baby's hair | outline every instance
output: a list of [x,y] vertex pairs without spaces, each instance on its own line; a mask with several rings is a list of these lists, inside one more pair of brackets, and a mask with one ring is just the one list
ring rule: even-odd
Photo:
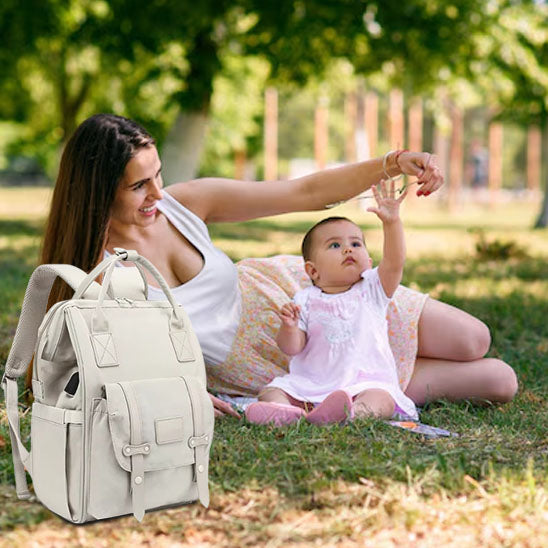
[[301,249],[302,255],[305,261],[307,261],[310,259],[313,243],[312,237],[315,230],[320,226],[331,223],[341,221],[346,221],[351,223],[356,224],[348,218],[340,216],[332,216],[327,218],[323,219],[311,227],[305,235],[302,242]]

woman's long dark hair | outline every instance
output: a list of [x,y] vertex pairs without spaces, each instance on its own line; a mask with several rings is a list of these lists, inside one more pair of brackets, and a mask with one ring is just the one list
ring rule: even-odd
[[[154,144],[154,140],[144,128],[127,118],[110,114],[97,114],[84,121],[76,130],[65,146],[54,191],[40,257],[41,264],[56,263],[71,264],[88,272],[99,263],[103,256],[111,210],[117,188],[129,161],[139,149]],[[70,297],[71,291],[66,284],[59,282],[53,287],[48,306]]]
[[[40,264],[71,264],[88,272],[102,260],[106,243],[110,215],[115,194],[127,164],[140,148],[156,144],[154,140],[146,130],[132,120],[112,114],[97,114],[84,121],[76,130],[65,146],[61,160],[41,250]],[[57,302],[68,299],[72,296],[73,291],[63,280],[57,279],[52,288],[48,301],[48,308]],[[30,388],[33,363],[27,368],[26,385]]]

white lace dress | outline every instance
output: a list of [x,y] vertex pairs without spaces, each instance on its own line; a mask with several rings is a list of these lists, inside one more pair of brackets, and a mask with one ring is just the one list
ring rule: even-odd
[[399,385],[395,362],[389,342],[386,315],[390,299],[385,295],[376,268],[364,271],[361,280],[344,293],[327,294],[314,286],[301,290],[295,294],[294,300],[301,308],[300,328],[307,333],[307,341],[303,350],[290,360],[289,374],[275,378],[268,386],[280,388],[298,400],[318,403],[335,390],[344,389],[354,396],[366,389],[382,389],[389,393],[396,403],[396,412],[418,419],[414,403],[402,391]]

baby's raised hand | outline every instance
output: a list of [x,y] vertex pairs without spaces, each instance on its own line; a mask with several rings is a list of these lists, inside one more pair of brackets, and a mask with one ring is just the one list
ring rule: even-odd
[[377,203],[377,207],[371,207],[366,210],[375,213],[383,223],[390,223],[399,219],[399,214],[400,204],[406,196],[408,191],[407,187],[400,196],[396,198],[395,181],[391,179],[388,185],[386,180],[382,179],[378,185],[372,187],[373,194]]
[[297,327],[300,313],[300,306],[292,302],[288,302],[282,306],[279,312],[280,317],[282,321],[282,324],[288,327]]

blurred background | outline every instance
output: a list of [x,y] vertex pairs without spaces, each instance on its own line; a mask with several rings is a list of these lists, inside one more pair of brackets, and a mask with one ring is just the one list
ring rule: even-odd
[[545,227],[548,220],[548,123],[548,4],[543,0],[530,1],[508,0],[202,0],[196,3],[185,0],[2,0],[0,7],[0,186],[52,186],[63,144],[82,120],[97,112],[111,112],[133,118],[146,127],[158,141],[166,184],[205,175],[252,179],[285,179],[339,164],[378,156],[396,147],[436,152],[448,182],[436,198],[450,214],[472,202],[492,209],[509,202],[526,202],[533,211],[531,226]]

